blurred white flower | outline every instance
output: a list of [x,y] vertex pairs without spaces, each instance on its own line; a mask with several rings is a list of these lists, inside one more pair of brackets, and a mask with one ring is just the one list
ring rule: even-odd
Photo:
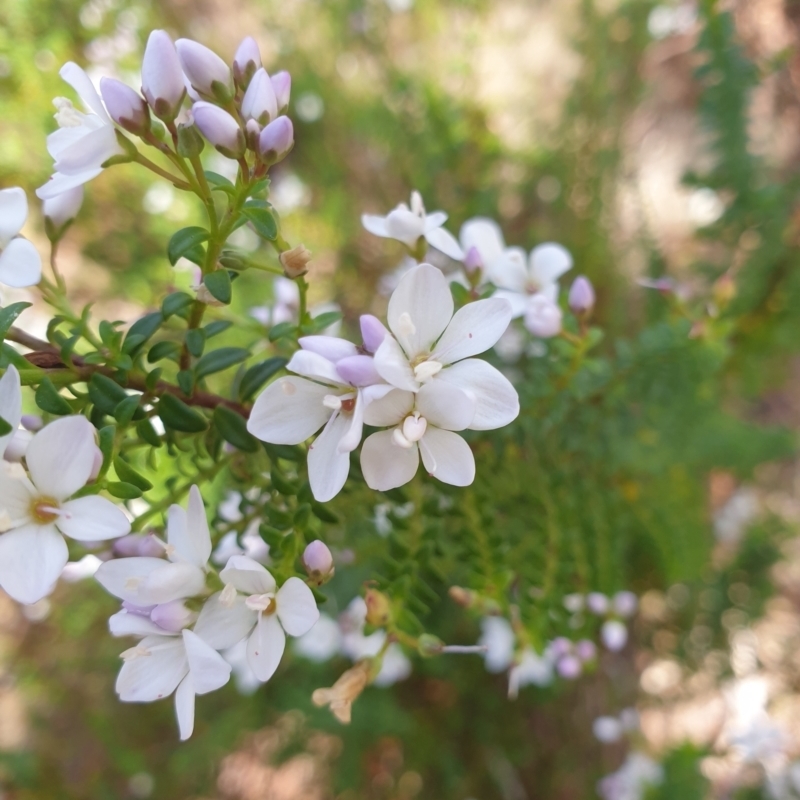
[[342,634],[339,624],[329,616],[321,613],[318,621],[309,631],[295,640],[294,649],[297,654],[311,661],[320,663],[328,660],[338,653],[342,645]]
[[511,625],[505,618],[496,616],[482,618],[480,623],[482,634],[478,642],[480,646],[486,647],[485,658],[486,669],[492,673],[504,672],[510,667],[513,660],[515,637]]
[[41,258],[36,248],[30,241],[19,234],[27,219],[28,213],[27,197],[23,189],[16,187],[0,190],[0,283],[15,288],[22,288],[35,285],[41,280]]

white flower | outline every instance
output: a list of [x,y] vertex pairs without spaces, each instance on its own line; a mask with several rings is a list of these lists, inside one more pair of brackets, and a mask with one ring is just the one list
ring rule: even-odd
[[509,680],[508,697],[514,700],[517,696],[519,689],[530,683],[540,687],[549,686],[553,680],[553,659],[547,651],[542,655],[537,654],[533,648],[529,647],[524,650],[519,658],[509,671]]
[[490,672],[495,673],[503,672],[510,667],[512,663],[515,641],[513,630],[509,622],[501,617],[491,616],[480,620],[482,634],[477,644],[486,647],[485,658],[486,669]]
[[424,237],[428,244],[454,259],[460,260],[465,256],[455,237],[441,227],[447,221],[447,214],[440,210],[427,215],[420,194],[415,191],[411,193],[410,208],[405,203],[401,203],[385,217],[366,214],[362,215],[362,224],[367,231],[381,237],[395,239],[414,249],[420,237]]
[[214,595],[205,603],[195,626],[196,633],[218,650],[226,649],[247,636],[247,662],[260,681],[268,681],[278,667],[285,648],[285,634],[301,636],[311,629],[319,617],[313,594],[307,585],[297,577],[291,577],[278,589],[274,578],[262,565],[245,556],[233,556],[219,575],[226,585],[224,590]]
[[269,547],[258,533],[261,520],[254,520],[240,537],[236,531],[231,531],[223,536],[215,548],[211,558],[214,564],[225,565],[232,555],[245,555],[260,563],[269,563]]
[[550,338],[559,334],[562,329],[563,314],[557,303],[545,294],[541,293],[534,295],[528,300],[523,322],[526,328],[535,336],[542,338]]
[[47,137],[47,149],[55,161],[54,174],[49,181],[37,190],[37,196],[45,200],[84,184],[102,172],[104,163],[112,157],[124,153],[117,140],[116,129],[102,102],[101,98],[85,71],[73,62],[67,62],[60,71],[60,76],[75,89],[89,113],[85,114],[75,109],[71,101],[64,98],[55,98],[54,103],[57,109],[56,118],[60,128]]
[[593,721],[592,728],[593,733],[596,739],[603,743],[613,743],[619,741],[624,734],[624,728],[622,722],[616,717],[606,716],[602,716],[597,718]]
[[645,754],[636,751],[629,753],[623,765],[615,772],[605,777],[598,782],[597,789],[603,800],[642,800],[648,788],[662,783],[664,776],[663,767]]
[[179,634],[147,635],[138,644],[122,653],[124,662],[116,682],[116,691],[123,702],[150,702],[168,696],[175,691],[175,703],[181,740],[187,740],[193,732],[194,722],[195,695],[207,693],[219,688],[228,682],[232,666],[204,640],[192,631],[184,629]]
[[16,288],[22,288],[37,284],[41,278],[41,257],[33,244],[19,234],[26,221],[28,213],[27,199],[24,190],[18,187],[0,190],[0,283]]
[[107,591],[126,602],[142,607],[159,605],[201,594],[204,590],[207,564],[211,551],[211,539],[202,499],[198,487],[192,486],[190,490],[187,511],[176,505],[170,507],[168,514],[166,554],[169,560],[152,557],[135,557],[115,559],[104,563],[98,570],[95,577]]
[[100,541],[123,536],[129,532],[130,524],[121,510],[109,500],[94,494],[68,500],[88,482],[94,466],[97,451],[93,426],[82,416],[69,416],[52,422],[35,435],[27,449],[26,460],[30,479],[21,466],[0,461],[0,516],[5,532],[0,535],[0,586],[17,601],[30,604],[49,594],[68,560],[68,550],[62,534],[79,541]]
[[295,652],[308,660],[319,663],[327,661],[339,652],[342,642],[342,634],[338,623],[328,615],[322,613],[317,622],[307,633],[296,639],[294,646]]
[[622,650],[626,645],[628,638],[628,631],[626,625],[619,620],[611,619],[603,623],[601,630],[600,637],[606,648],[614,652]]
[[474,248],[478,255],[482,266],[480,285],[484,283],[495,275],[502,272],[504,259],[511,257],[518,249],[506,247],[501,229],[496,222],[488,218],[478,217],[465,221],[461,228],[459,236],[461,247],[466,255]]
[[16,432],[21,420],[21,388],[20,377],[16,367],[10,365],[0,379],[0,419],[4,420],[11,428],[10,432],[0,436],[0,459],[1,459]]

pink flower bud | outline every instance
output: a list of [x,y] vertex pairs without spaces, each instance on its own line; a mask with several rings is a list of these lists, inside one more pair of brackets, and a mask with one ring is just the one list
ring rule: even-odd
[[181,600],[175,600],[167,603],[156,605],[150,613],[150,620],[166,631],[177,633],[189,625],[194,621],[195,614],[187,608]]
[[562,313],[559,306],[540,293],[532,297],[524,319],[524,326],[534,335],[541,338],[550,338],[560,333],[562,325]]
[[315,540],[307,545],[303,554],[302,560],[308,574],[313,580],[319,584],[324,583],[332,577],[334,573],[333,557],[329,548],[321,540]]
[[552,655],[557,658],[564,656],[570,653],[572,649],[572,642],[565,637],[557,637],[550,643],[549,650]]
[[142,93],[158,118],[167,121],[172,121],[179,112],[185,93],[184,77],[174,44],[168,34],[162,30],[153,30],[149,36],[142,63]]
[[610,606],[609,598],[605,595],[599,592],[591,592],[586,597],[586,606],[589,611],[599,616],[607,614]]
[[147,131],[150,125],[149,109],[146,102],[140,95],[127,85],[113,78],[103,77],[100,82],[100,93],[110,116],[116,123],[129,132],[140,135]]
[[261,57],[258,45],[253,37],[247,36],[240,44],[235,54],[233,62],[233,72],[236,83],[243,88],[247,88],[254,74],[261,66]]
[[228,157],[238,159],[245,153],[245,142],[244,135],[237,121],[229,114],[217,106],[207,102],[199,101],[192,108],[195,124],[202,134],[215,148]]
[[291,75],[286,71],[281,71],[271,76],[271,80],[276,98],[278,110],[280,114],[285,113],[289,105],[291,89]]
[[360,327],[365,350],[370,353],[375,353],[385,338],[389,333],[387,329],[379,319],[372,315],[367,314],[360,317]]
[[627,591],[621,591],[614,595],[612,603],[614,612],[619,616],[625,618],[631,617],[636,613],[638,606],[638,598],[633,592]]
[[44,423],[42,417],[38,415],[23,414],[20,421],[21,425],[27,430],[33,432],[37,432],[43,427]]
[[56,230],[61,228],[76,217],[82,204],[84,194],[83,186],[79,186],[44,200],[42,206],[43,214]]
[[570,289],[568,297],[568,303],[570,308],[574,314],[579,315],[585,314],[591,311],[594,306],[596,299],[594,290],[590,281],[585,276],[580,276],[575,279]]
[[353,386],[359,387],[368,386],[381,382],[381,379],[374,365],[373,357],[366,355],[347,356],[336,363],[336,369],[339,374],[345,381]]
[[470,275],[481,270],[484,267],[483,260],[477,248],[473,244],[467,251],[464,261],[464,267],[467,274]]
[[226,100],[233,94],[233,84],[230,68],[218,55],[208,48],[190,39],[178,39],[175,44],[181,66],[192,87],[202,96],[211,99]]
[[624,623],[618,620],[607,620],[603,625],[601,629],[601,639],[606,648],[614,652],[622,650],[627,643],[628,637],[628,630]]
[[579,677],[582,671],[582,665],[580,660],[576,656],[568,655],[560,659],[557,663],[556,668],[559,675],[563,678],[569,680],[573,680]]
[[581,661],[591,661],[595,659],[597,654],[597,649],[595,644],[591,640],[585,639],[577,642],[575,648],[575,653]]
[[278,115],[277,101],[272,83],[265,69],[260,68],[255,73],[241,102],[241,112],[244,120],[254,120],[261,125],[266,125]]
[[264,128],[259,139],[259,152],[262,160],[270,165],[282,160],[291,150],[294,144],[293,124],[287,116],[279,116]]

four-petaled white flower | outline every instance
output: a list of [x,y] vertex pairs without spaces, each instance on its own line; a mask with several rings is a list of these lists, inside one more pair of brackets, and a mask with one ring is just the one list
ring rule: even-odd
[[62,534],[79,541],[98,541],[120,537],[130,532],[130,524],[121,510],[109,500],[96,495],[68,499],[86,484],[92,474],[97,452],[93,426],[83,416],[69,416],[52,422],[34,436],[27,449],[26,461],[30,479],[20,465],[0,461],[0,521],[5,532],[0,535],[0,586],[13,598],[24,603],[33,603],[50,593],[68,559],[68,550]]
[[[212,547],[209,529],[202,498],[197,487],[193,485],[190,490],[187,511],[177,505],[171,505],[168,513],[166,554],[169,560],[153,557],[135,557],[116,559],[103,563],[94,576],[105,589],[118,598],[139,607],[149,607],[195,596],[202,593],[205,586],[206,570]],[[132,629],[130,633],[141,632]]]
[[447,219],[447,214],[440,210],[427,215],[419,192],[414,191],[411,195],[410,207],[404,203],[400,204],[385,217],[376,215],[362,215],[362,224],[368,232],[381,237],[395,239],[405,244],[411,249],[415,248],[420,237],[424,237],[427,243],[451,258],[461,260],[464,254],[456,239],[447,231],[442,228]]
[[307,633],[319,619],[319,613],[311,590],[300,578],[290,577],[278,590],[275,579],[261,564],[245,556],[233,556],[219,575],[226,585],[224,590],[211,597],[203,607],[195,627],[196,633],[218,650],[228,649],[247,636],[247,662],[260,681],[268,681],[277,669],[285,648],[286,634],[297,637]]
[[0,459],[2,459],[7,447],[14,436],[21,419],[21,388],[20,377],[16,368],[11,364],[0,379],[0,418],[9,424],[11,430],[7,433],[0,436]]
[[56,118],[60,128],[47,137],[47,149],[55,161],[53,177],[35,192],[42,199],[49,199],[88,182],[102,172],[104,163],[114,156],[124,153],[117,139],[116,128],[97,91],[85,71],[73,62],[67,62],[60,71],[60,76],[75,89],[89,113],[83,113],[75,109],[71,101],[64,98],[55,98],[54,103],[57,109]]
[[28,215],[28,204],[24,190],[18,187],[0,190],[0,283],[16,288],[21,288],[35,285],[40,281],[42,267],[40,255],[33,244],[27,239],[19,235]]

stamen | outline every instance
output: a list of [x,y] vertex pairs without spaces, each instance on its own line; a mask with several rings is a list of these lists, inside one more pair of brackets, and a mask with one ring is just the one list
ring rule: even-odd
[[81,126],[83,122],[81,113],[76,110],[71,101],[66,98],[58,97],[54,99],[53,103],[57,110],[57,112],[54,116],[60,128],[73,127],[77,127]]
[[227,584],[220,594],[219,600],[220,604],[227,608],[232,607],[235,602],[237,595],[236,588],[231,584]]
[[272,614],[275,610],[275,602],[274,595],[269,593],[258,595],[252,595],[246,598],[245,603],[246,607],[251,610],[261,612],[265,614]]
[[440,372],[443,366],[439,361],[431,360],[426,360],[414,367],[414,374],[416,379],[421,382],[425,382],[433,377]]
[[398,335],[405,337],[412,335],[416,332],[416,328],[409,313],[407,312],[403,312],[398,319],[398,329],[397,331]]

